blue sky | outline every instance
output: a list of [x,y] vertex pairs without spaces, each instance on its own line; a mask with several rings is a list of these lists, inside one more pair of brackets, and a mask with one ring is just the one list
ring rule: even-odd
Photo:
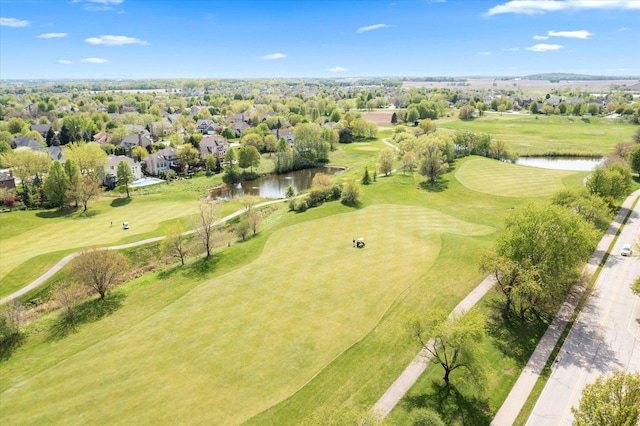
[[0,79],[70,78],[238,78],[405,76],[518,76],[535,73],[564,72],[606,75],[640,75],[640,0],[319,0],[315,1],[263,0],[180,0],[0,0]]

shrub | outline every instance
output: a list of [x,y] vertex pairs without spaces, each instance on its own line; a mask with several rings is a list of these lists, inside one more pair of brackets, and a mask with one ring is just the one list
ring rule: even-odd
[[12,197],[6,197],[4,200],[4,206],[10,209],[15,205],[15,199]]
[[305,212],[308,208],[309,207],[307,201],[305,200],[299,200],[296,204],[295,208],[294,210],[298,212]]
[[331,187],[329,197],[330,200],[336,200],[340,199],[342,192],[342,187],[340,184],[336,184]]

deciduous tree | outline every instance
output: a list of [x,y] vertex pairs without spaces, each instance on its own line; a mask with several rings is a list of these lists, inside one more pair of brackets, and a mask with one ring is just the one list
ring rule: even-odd
[[448,165],[445,160],[445,156],[437,143],[427,143],[423,146],[422,159],[420,165],[420,174],[427,177],[430,182],[435,182],[438,177],[439,176],[447,171]]
[[595,229],[578,215],[563,207],[555,205],[530,205],[523,209],[515,211],[505,219],[505,232],[497,239],[495,253],[484,258],[482,264],[483,271],[493,273],[498,282],[498,288],[504,295],[506,299],[504,312],[505,318],[511,314],[513,305],[517,304],[516,312],[522,317],[529,309],[542,314],[555,307],[555,302],[564,298],[572,281],[578,274],[578,267],[594,249],[597,236]]
[[97,177],[89,176],[85,176],[81,179],[81,183],[79,187],[77,196],[79,201],[83,204],[83,211],[87,210],[88,203],[92,198],[96,197],[101,194],[102,190],[101,185],[101,181]]
[[477,346],[485,334],[485,320],[474,311],[455,314],[447,316],[444,311],[436,309],[431,311],[424,321],[414,321],[410,326],[410,332],[414,340],[430,355],[432,363],[442,366],[444,373],[443,379],[446,384],[450,384],[450,375],[453,371],[463,368],[475,376],[479,373],[479,364],[476,358],[478,350]]
[[178,222],[167,227],[165,234],[165,238],[162,240],[161,247],[161,252],[167,255],[180,259],[181,265],[184,265],[186,257],[188,253],[188,243],[189,239],[185,232],[184,226],[179,222]]
[[75,316],[77,307],[85,293],[85,289],[83,285],[77,281],[72,281],[68,282],[63,282],[57,285],[54,289],[54,299],[63,307],[65,315],[68,320],[73,320]]
[[190,167],[197,164],[200,161],[199,152],[192,144],[188,143],[182,145],[178,147],[177,152],[178,161],[185,169],[185,173],[187,173]]
[[382,149],[379,155],[378,164],[381,172],[388,176],[392,170],[396,152],[392,147],[388,147],[383,149]]
[[61,209],[64,207],[68,191],[70,186],[69,179],[61,163],[56,160],[50,164],[49,170],[43,184],[43,190],[46,197],[51,204]]
[[346,205],[353,206],[357,204],[361,195],[361,190],[359,185],[353,180],[348,180],[345,184],[341,194],[341,203]]
[[626,372],[619,370],[609,377],[600,376],[592,383],[585,386],[578,407],[571,407],[575,417],[572,425],[579,426],[599,426],[624,425],[632,426],[640,424],[640,372]]
[[65,151],[65,156],[67,160],[73,160],[79,168],[82,175],[85,176],[92,176],[96,177],[104,173],[104,168],[107,156],[98,143],[92,142],[88,143],[84,142],[75,142],[67,145]]
[[259,167],[261,158],[260,154],[255,146],[251,145],[244,145],[239,149],[238,158],[238,166],[245,169],[250,166],[252,172],[253,167]]
[[124,188],[126,192],[128,198],[130,197],[129,186],[133,181],[133,177],[134,178],[132,169],[130,165],[127,161],[120,161],[117,166],[117,184],[120,188]]
[[210,257],[214,242],[214,231],[213,227],[217,219],[215,207],[213,203],[205,202],[200,202],[197,215],[194,221],[196,226],[195,225],[196,232],[204,249],[206,254],[206,258]]
[[109,290],[116,284],[123,274],[128,268],[128,261],[126,257],[116,251],[104,249],[91,249],[83,252],[71,262],[70,275],[74,279],[98,293],[101,299],[104,299]]

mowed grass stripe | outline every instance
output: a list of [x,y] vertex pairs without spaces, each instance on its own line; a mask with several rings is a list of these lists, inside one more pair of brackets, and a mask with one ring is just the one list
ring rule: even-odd
[[547,197],[560,190],[566,188],[561,179],[576,173],[571,171],[549,170],[517,165],[493,160],[477,158],[464,162],[456,172],[455,176],[458,181],[471,190],[498,196],[515,197]]
[[[43,225],[1,240],[2,250],[0,250],[0,280],[15,268],[30,258],[46,253],[82,247],[114,245],[125,238],[156,231],[161,221],[173,220],[196,212],[196,202],[186,208],[184,201],[163,201],[155,196],[153,200],[133,199],[131,203],[117,208],[108,208],[96,212],[88,211],[87,217],[64,218],[41,219]],[[131,229],[124,231],[121,225],[123,221],[128,221]],[[6,293],[4,288],[0,288],[0,297]],[[6,218],[8,223],[14,218]],[[6,226],[3,220],[2,227]],[[38,277],[28,277],[34,279]]]
[[[124,418],[130,423],[185,422],[237,424],[291,395],[348,347],[370,331],[399,294],[423,275],[439,256],[441,232],[465,235],[487,235],[495,230],[490,227],[469,223],[430,209],[414,206],[376,205],[365,209],[293,225],[274,233],[267,242],[262,256],[247,266],[203,284],[146,320],[111,337],[8,389],[0,398],[0,409],[10,424],[41,422],[66,423],[98,421],[115,424]],[[352,247],[352,238],[365,237],[368,246],[361,250]],[[67,338],[68,345],[82,338],[83,331]],[[118,321],[117,311],[109,320]]]

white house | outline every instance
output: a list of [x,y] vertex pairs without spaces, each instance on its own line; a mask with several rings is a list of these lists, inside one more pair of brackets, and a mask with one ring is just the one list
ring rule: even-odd
[[106,160],[104,169],[103,184],[109,187],[115,186],[117,183],[117,167],[120,162],[123,161],[127,162],[131,167],[133,173],[134,181],[142,178],[141,164],[133,159],[129,157],[121,155],[119,156],[109,155]]

